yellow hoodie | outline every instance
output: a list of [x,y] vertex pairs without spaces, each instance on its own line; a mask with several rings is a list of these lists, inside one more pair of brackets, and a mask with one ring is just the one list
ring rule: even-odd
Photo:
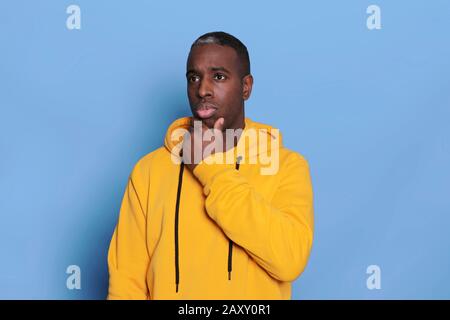
[[[281,135],[273,135],[274,129],[246,118],[244,131],[236,147],[226,152],[237,159],[236,164],[212,164],[204,159],[192,172],[174,160],[178,157],[179,147],[170,139],[175,129],[188,128],[191,119],[186,117],[173,122],[167,132],[164,146],[146,155],[137,162],[130,175],[122,203],[118,222],[112,238],[108,254],[109,280],[108,299],[291,299],[291,284],[303,271],[308,261],[313,239],[313,195],[308,163],[300,154],[286,149],[281,145]],[[251,162],[261,153],[271,154],[275,151],[279,158],[279,167],[275,174],[261,174],[262,163]],[[265,148],[259,148],[248,139],[243,139],[248,129],[262,129],[268,142]]]

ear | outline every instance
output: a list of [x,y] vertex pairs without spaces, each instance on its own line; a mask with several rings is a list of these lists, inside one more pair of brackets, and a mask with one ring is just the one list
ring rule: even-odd
[[251,74],[247,75],[242,79],[243,83],[243,100],[247,100],[250,97],[252,89],[253,83],[253,78]]

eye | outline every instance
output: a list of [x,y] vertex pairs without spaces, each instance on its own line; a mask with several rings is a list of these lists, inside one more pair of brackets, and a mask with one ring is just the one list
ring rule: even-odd
[[195,75],[192,75],[188,77],[188,82],[193,82],[191,83],[199,81],[199,76]]
[[214,79],[217,80],[221,81],[226,79],[226,76],[220,73],[216,73],[214,76]]

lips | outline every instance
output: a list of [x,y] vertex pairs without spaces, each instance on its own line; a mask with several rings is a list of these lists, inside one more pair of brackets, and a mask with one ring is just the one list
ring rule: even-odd
[[199,119],[206,119],[210,118],[216,113],[217,109],[218,108],[211,104],[199,104],[195,111]]

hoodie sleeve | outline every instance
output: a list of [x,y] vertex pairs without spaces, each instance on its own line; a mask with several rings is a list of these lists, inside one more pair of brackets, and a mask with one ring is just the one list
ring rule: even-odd
[[129,178],[122,202],[119,217],[110,245],[108,255],[109,282],[108,299],[148,299],[148,291],[146,283],[146,275],[149,262],[150,261],[146,244],[146,213],[143,208],[143,189],[138,180],[139,162],[133,170]]
[[207,213],[223,230],[230,239],[245,249],[254,260],[274,278],[283,281],[293,281],[302,273],[307,263],[312,245],[313,237],[313,195],[308,163],[301,155],[293,152],[280,169],[280,183],[271,202],[261,196],[241,173],[228,165],[199,163],[194,169],[194,173],[202,184],[206,200],[205,205]]

